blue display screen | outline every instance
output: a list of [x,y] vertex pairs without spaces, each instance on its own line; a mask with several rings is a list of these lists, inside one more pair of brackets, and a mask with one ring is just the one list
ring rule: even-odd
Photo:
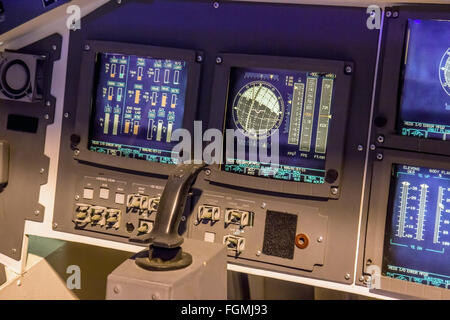
[[450,137],[450,21],[426,20],[408,20],[408,36],[405,57],[404,79],[399,118],[399,127],[401,135],[412,136],[422,138],[446,140]]
[[[324,183],[326,153],[329,127],[332,116],[332,104],[335,80],[335,74],[290,70],[243,68],[232,68],[230,74],[229,91],[225,125],[225,129],[233,129],[242,133],[243,138],[238,138],[234,154],[225,153],[225,163],[221,168],[226,171],[234,173],[292,181],[315,183]],[[273,152],[272,143],[278,143],[279,153],[279,165],[274,167],[260,159],[259,153],[250,158],[251,146],[260,146],[261,141],[267,141],[267,151],[269,155]],[[245,145],[245,158],[235,156],[239,145]],[[278,130],[279,141],[276,142],[273,133]]]
[[163,163],[175,163],[177,158],[172,156],[172,148],[177,142],[171,142],[171,135],[174,130],[182,127],[185,103],[187,80],[187,67],[185,61],[178,61],[109,53],[98,54],[98,81],[95,93],[95,103],[92,118],[89,147],[93,151],[119,156]]
[[386,228],[386,235],[383,258],[383,275],[394,278],[422,284],[450,289],[450,170],[444,170],[396,164],[393,165],[389,209]]

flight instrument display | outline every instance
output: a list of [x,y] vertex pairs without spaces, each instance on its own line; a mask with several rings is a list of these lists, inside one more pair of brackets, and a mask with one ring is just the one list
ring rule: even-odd
[[172,148],[178,142],[171,142],[172,131],[182,127],[185,103],[187,80],[187,66],[185,61],[178,61],[101,52],[98,56],[98,79],[90,133],[89,150],[119,156],[163,163],[175,163],[177,158],[172,152]]
[[[327,143],[329,127],[332,116],[332,104],[335,75],[330,73],[322,73],[291,70],[248,68],[231,68],[225,127],[240,133],[241,138],[237,138],[236,150],[245,145],[245,157],[237,151],[232,154],[225,152],[225,163],[221,168],[227,172],[292,181],[315,183],[324,183]],[[259,155],[262,147],[269,156],[278,149],[278,164],[268,163]]]
[[384,248],[383,275],[394,278],[412,282],[450,289],[450,170],[446,170],[395,164],[392,171],[391,194],[386,229],[386,236]]
[[405,65],[403,89],[399,119],[399,128],[402,135],[431,139],[450,140],[450,21],[436,20],[409,20],[407,45],[405,55]]

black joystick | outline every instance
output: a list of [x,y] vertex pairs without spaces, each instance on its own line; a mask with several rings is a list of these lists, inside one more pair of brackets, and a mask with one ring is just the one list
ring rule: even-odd
[[149,249],[139,253],[135,260],[137,265],[145,269],[155,271],[164,271],[180,269],[189,266],[192,262],[192,256],[188,253],[182,251],[181,245],[184,241],[182,237],[178,234],[178,230],[185,207],[188,195],[192,185],[198,175],[206,166],[205,164],[194,164],[192,165],[178,165],[172,174],[170,174],[163,192],[161,196],[153,229],[149,234],[134,240],[146,243],[149,243]]

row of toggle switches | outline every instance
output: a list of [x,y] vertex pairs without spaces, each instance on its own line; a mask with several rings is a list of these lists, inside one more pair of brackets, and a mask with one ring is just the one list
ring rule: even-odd
[[88,224],[95,226],[118,229],[120,226],[121,210],[117,209],[80,203],[77,203],[74,221],[77,226],[84,226]]

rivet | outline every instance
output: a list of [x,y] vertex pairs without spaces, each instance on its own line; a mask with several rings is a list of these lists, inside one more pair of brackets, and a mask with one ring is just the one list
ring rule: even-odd
[[351,74],[353,71],[352,66],[346,66],[345,69],[345,73],[347,74]]

